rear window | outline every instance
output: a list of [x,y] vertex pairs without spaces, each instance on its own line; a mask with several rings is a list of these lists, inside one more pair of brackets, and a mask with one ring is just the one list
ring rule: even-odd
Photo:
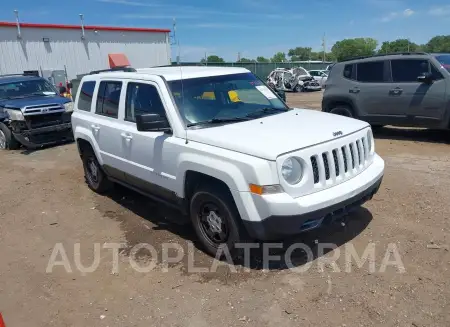
[[384,82],[384,61],[374,61],[372,62],[366,62],[357,64],[357,80],[363,82],[370,82],[375,83],[380,82]]
[[345,65],[343,73],[344,77],[348,79],[353,79],[354,64],[348,64],[346,65]]
[[106,81],[100,83],[97,99],[96,110],[96,114],[107,116],[113,118],[118,118],[118,113],[120,96],[121,92],[122,84],[121,82],[110,81],[106,82]]
[[92,110],[91,109],[92,100],[96,82],[94,81],[87,81],[82,84],[81,90],[79,96],[78,102],[78,106],[77,106],[79,110],[88,111]]

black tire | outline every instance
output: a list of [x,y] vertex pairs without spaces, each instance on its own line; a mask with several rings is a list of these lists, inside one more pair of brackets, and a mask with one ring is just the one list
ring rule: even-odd
[[0,122],[0,150],[15,150],[20,148],[20,143],[15,139],[13,134],[12,134],[10,129],[4,124]]
[[303,86],[302,86],[298,84],[297,84],[294,89],[294,92],[303,92],[304,90]]
[[347,117],[352,118],[356,118],[354,113],[353,111],[350,107],[346,106],[339,106],[332,108],[329,112],[333,114],[341,115]]
[[102,194],[109,190],[111,188],[112,184],[108,179],[106,175],[102,169],[98,161],[94,152],[91,148],[87,148],[83,151],[82,156],[83,166],[85,174],[85,180],[88,185],[90,189],[97,193]]
[[375,125],[371,125],[372,130],[378,130],[382,128],[383,126],[384,128],[384,125],[374,124]]
[[[221,246],[227,246],[233,260],[237,258],[242,254],[242,249],[236,248],[236,243],[241,243],[248,242],[250,239],[247,232],[244,227],[235,204],[229,191],[220,186],[210,185],[204,185],[197,188],[191,198],[190,205],[190,215],[193,226],[199,240],[202,246],[207,253],[215,257],[218,251]],[[212,230],[207,217],[212,213],[216,215],[208,219],[220,218],[220,233],[217,228]]]

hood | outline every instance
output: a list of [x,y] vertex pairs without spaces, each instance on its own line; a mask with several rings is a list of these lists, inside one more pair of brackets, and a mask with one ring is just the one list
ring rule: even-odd
[[333,133],[340,131],[345,136],[369,126],[369,124],[360,120],[318,111],[306,109],[293,109],[286,112],[253,120],[187,131],[187,136],[189,140],[251,155],[269,160],[275,160],[279,155],[334,139]]
[[39,105],[54,104],[64,104],[70,102],[69,98],[65,98],[58,95],[54,96],[36,96],[24,98],[12,99],[0,99],[0,106],[5,108],[16,109],[20,109],[27,106]]

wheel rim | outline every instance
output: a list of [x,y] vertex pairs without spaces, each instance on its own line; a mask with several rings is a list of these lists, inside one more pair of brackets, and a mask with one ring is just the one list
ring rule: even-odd
[[90,183],[93,184],[97,184],[98,182],[98,177],[99,169],[96,160],[92,158],[89,158],[87,161],[87,177]]
[[352,113],[348,109],[344,108],[337,108],[330,111],[330,113],[331,113],[344,116],[347,117],[353,117]]
[[0,130],[0,149],[5,150],[6,148],[6,137],[3,131]]
[[208,242],[214,246],[218,246],[224,243],[228,240],[229,233],[229,229],[226,220],[222,218],[222,215],[218,207],[213,203],[205,203],[200,206],[198,214],[200,229],[205,238],[209,241]]

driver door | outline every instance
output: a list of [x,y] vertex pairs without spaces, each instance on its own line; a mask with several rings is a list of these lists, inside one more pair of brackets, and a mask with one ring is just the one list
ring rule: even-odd
[[129,81],[125,86],[125,103],[122,114],[123,123],[121,133],[121,140],[128,166],[125,175],[126,182],[144,192],[166,200],[173,200],[176,194],[168,190],[175,190],[176,182],[177,162],[176,153],[179,153],[175,148],[177,145],[171,133],[155,131],[138,131],[136,127],[136,116],[142,114],[151,113],[166,116],[166,110],[157,84],[149,81]]

